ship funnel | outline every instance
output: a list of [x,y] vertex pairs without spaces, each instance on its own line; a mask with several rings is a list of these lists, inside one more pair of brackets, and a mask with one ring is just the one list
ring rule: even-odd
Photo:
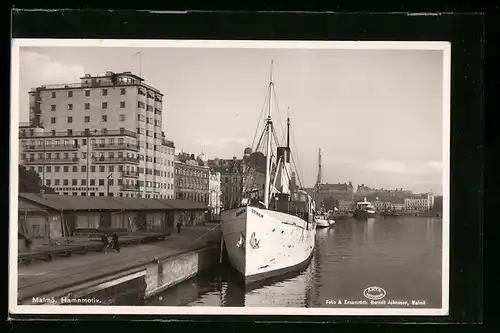
[[367,202],[367,198],[365,196],[364,198],[364,202]]

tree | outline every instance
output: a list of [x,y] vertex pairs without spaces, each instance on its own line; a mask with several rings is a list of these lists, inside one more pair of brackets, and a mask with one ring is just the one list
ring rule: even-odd
[[323,201],[323,205],[326,210],[334,210],[334,208],[338,206],[338,202],[334,197],[330,196],[328,197],[326,197]]
[[23,165],[19,165],[18,169],[19,185],[19,190],[18,188],[19,193],[39,193],[43,189],[46,193],[51,194],[55,194],[55,192],[52,188],[42,185],[42,182],[38,173],[32,170],[26,169]]

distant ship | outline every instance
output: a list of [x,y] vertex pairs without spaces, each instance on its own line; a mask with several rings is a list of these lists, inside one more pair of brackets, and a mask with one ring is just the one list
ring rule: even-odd
[[[236,270],[243,279],[245,284],[250,284],[302,269],[310,262],[315,246],[316,225],[314,219],[315,202],[305,191],[290,187],[291,164],[290,135],[290,121],[287,119],[287,139],[286,146],[277,146],[276,156],[271,149],[271,141],[277,138],[271,117],[272,99],[274,95],[272,73],[272,68],[268,94],[268,115],[266,125],[261,137],[266,139],[257,143],[257,151],[261,142],[265,142],[266,172],[263,201],[258,191],[246,193],[251,198],[244,198],[239,207],[223,210],[221,214],[223,238],[231,266]],[[270,160],[275,156],[273,164]]]
[[356,203],[356,208],[353,215],[356,219],[361,220],[366,220],[371,217],[374,217],[375,213],[375,209],[373,205],[369,202],[367,200],[365,196],[364,200]]

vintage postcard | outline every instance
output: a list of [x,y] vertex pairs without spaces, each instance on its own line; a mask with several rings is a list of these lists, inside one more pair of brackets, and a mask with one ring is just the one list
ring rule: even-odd
[[360,42],[14,39],[12,44],[10,190],[11,200],[9,306],[12,314],[131,314],[346,315],[448,315],[449,303],[450,44],[446,42]]

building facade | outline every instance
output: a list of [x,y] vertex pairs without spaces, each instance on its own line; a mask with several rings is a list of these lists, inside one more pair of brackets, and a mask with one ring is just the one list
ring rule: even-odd
[[424,194],[416,195],[404,199],[404,210],[409,211],[430,211],[434,206],[434,197],[433,193],[429,192]]
[[89,196],[110,196],[156,198],[170,199],[174,198],[174,143],[166,139],[161,129],[163,111],[162,104],[163,94],[157,89],[144,83],[143,79],[129,72],[119,73],[107,72],[102,76],[93,76],[86,74],[79,83],[41,86],[30,90],[30,127],[20,127],[19,138],[20,142],[19,157],[20,164],[38,172],[44,184],[55,189],[59,194]]
[[258,191],[258,196],[264,198],[265,176],[265,161],[263,166],[260,161],[265,157],[259,153],[252,154],[251,148],[246,148],[244,152],[243,158],[223,159],[218,158],[208,161],[208,165],[216,172],[220,172],[221,186],[221,204],[224,209],[238,206],[241,202],[246,192],[256,190]]
[[221,203],[221,176],[220,172],[217,172],[212,170],[210,171],[209,188],[209,203],[211,218],[214,220],[219,219],[220,215]]
[[194,154],[179,153],[176,157],[175,164],[175,193],[176,199],[193,201],[202,203],[208,206],[210,201],[209,194],[209,184],[210,170],[206,163],[202,161],[203,156],[199,156],[195,158]]
[[353,187],[351,182],[347,183],[342,183],[332,184],[326,183],[317,185],[313,188],[306,189],[306,192],[314,198],[316,203],[317,209],[324,207],[329,206],[329,203],[335,202],[335,206],[340,210],[340,202],[352,202],[354,197]]

